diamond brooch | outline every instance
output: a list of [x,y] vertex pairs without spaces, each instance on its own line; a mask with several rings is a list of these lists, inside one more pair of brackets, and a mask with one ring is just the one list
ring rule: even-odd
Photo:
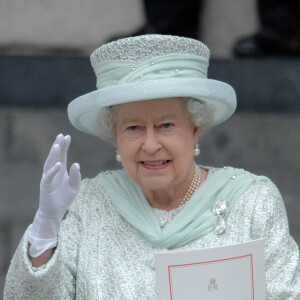
[[220,199],[217,199],[213,206],[213,214],[217,216],[217,219],[215,223],[214,228],[215,233],[219,235],[225,232],[226,228],[226,224],[224,219],[223,216],[226,210],[227,206],[225,201]]

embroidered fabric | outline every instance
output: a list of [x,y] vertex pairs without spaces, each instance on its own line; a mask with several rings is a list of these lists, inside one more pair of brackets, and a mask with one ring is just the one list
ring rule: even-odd
[[[83,181],[79,195],[72,205],[66,218],[62,224],[58,240],[58,245],[54,254],[47,264],[39,268],[33,268],[28,258],[28,251],[27,232],[23,237],[11,263],[7,276],[4,293],[4,299],[151,299],[157,299],[153,256],[155,252],[167,249],[153,247],[143,238],[139,232],[117,213],[110,199],[105,193],[96,179]],[[263,182],[256,180],[248,190],[237,200],[226,221],[226,231],[218,236],[214,231],[179,248],[179,249],[196,248],[205,248],[238,243],[261,238],[265,238],[266,283],[267,299],[300,299],[300,276],[299,253],[298,247],[289,234],[286,213],[282,199],[276,187],[270,182]]]

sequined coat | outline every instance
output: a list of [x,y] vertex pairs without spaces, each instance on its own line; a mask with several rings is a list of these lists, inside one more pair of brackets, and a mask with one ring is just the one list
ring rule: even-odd
[[[47,264],[38,268],[33,268],[28,257],[27,231],[24,235],[10,265],[5,286],[4,299],[105,299],[157,299],[154,264],[153,256],[155,251],[167,249],[157,249],[152,246],[121,216],[117,213],[110,199],[99,183],[98,177],[91,180],[84,180],[79,195],[72,205],[67,216],[63,222],[60,232],[57,247],[52,257]],[[193,241],[180,248],[204,248],[238,243],[261,238],[265,238],[266,287],[267,299],[285,300],[292,299],[300,299],[300,275],[299,252],[298,247],[289,234],[287,218],[282,198],[274,184],[256,180],[248,190],[238,199],[226,221],[226,231],[220,235],[212,232],[201,238]],[[178,209],[170,212],[154,209],[155,213],[162,227],[169,223],[178,212]],[[216,169],[210,169],[208,176],[212,176]]]

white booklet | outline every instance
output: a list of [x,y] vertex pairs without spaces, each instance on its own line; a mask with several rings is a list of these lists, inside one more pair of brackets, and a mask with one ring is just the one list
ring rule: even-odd
[[265,278],[264,255],[264,242],[262,239],[234,245],[202,249],[182,250],[178,250],[159,252],[154,255],[157,284],[158,298],[161,300],[197,300],[263,300],[265,299]]

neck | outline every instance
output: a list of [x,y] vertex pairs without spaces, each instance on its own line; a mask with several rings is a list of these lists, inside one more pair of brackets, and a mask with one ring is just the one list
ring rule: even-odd
[[167,190],[163,190],[151,191],[145,195],[152,207],[160,209],[169,211],[174,209],[178,207],[180,205],[181,201],[184,196],[184,192],[183,194],[174,190],[171,189]]
[[[179,207],[191,184],[195,173],[195,166],[194,163],[187,173],[185,180],[180,184],[174,184],[174,185],[164,189],[148,191],[144,191],[146,197],[152,207],[160,209],[169,211]],[[205,180],[207,171],[201,170],[203,175],[205,175],[201,177],[201,183]]]

